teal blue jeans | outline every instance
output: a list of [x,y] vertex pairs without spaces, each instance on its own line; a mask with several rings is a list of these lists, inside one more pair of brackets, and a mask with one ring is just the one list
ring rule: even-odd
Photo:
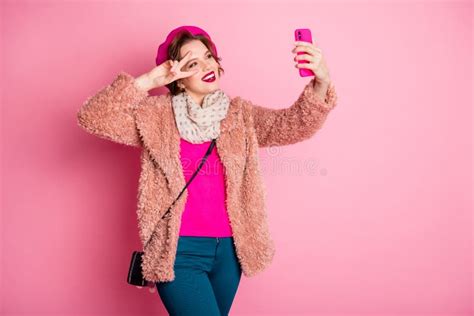
[[171,316],[227,316],[229,312],[240,282],[242,271],[236,253],[233,237],[209,237],[179,236],[176,257],[174,268],[176,278],[170,282],[156,282],[157,291],[166,309]]

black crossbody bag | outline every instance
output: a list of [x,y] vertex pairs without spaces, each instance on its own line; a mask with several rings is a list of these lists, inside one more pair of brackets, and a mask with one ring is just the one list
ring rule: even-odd
[[[146,286],[147,282],[143,277],[141,267],[143,251],[133,251],[131,261],[128,273],[127,281],[130,285],[141,286]],[[162,220],[166,214],[170,211],[172,207],[195,177],[200,169],[201,169],[207,158],[213,149],[217,139],[213,139],[208,148],[208,149],[200,163],[200,164],[194,173],[191,178],[171,205],[161,218]],[[150,238],[145,244],[144,249],[148,244],[148,242],[152,239]],[[155,226],[156,229],[158,222]]]

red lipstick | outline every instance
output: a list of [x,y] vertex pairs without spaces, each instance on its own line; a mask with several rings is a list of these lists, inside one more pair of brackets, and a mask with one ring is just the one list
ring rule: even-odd
[[202,80],[206,82],[213,82],[217,79],[216,78],[214,71],[212,71],[208,73],[202,77]]

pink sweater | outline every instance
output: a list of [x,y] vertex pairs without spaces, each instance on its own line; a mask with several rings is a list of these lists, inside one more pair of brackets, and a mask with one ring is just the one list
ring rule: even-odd
[[[193,180],[187,188],[188,192],[188,196],[181,219],[180,236],[231,237],[232,232],[226,208],[226,196],[225,187],[224,168],[218,154],[215,146],[204,164]],[[186,182],[188,182],[204,156],[211,142],[207,142],[200,144],[192,144],[181,137],[180,146],[180,156]]]

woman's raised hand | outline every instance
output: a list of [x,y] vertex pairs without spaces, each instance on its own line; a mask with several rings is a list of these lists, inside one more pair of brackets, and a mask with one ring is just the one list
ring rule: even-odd
[[[296,68],[304,68],[311,69],[315,75],[315,81],[318,83],[322,82],[326,83],[330,83],[331,80],[329,74],[329,70],[321,49],[312,43],[301,41],[296,41],[295,46],[292,51],[297,55],[294,58]],[[305,60],[309,63],[299,63],[299,60]],[[304,52],[304,54],[298,55],[298,52]]]
[[170,59],[155,67],[149,72],[142,75],[136,79],[136,86],[142,89],[147,91],[159,87],[164,86],[176,80],[194,75],[200,70],[196,68],[191,71],[183,71],[182,68],[193,54],[190,50],[183,58],[181,61],[173,60]]

